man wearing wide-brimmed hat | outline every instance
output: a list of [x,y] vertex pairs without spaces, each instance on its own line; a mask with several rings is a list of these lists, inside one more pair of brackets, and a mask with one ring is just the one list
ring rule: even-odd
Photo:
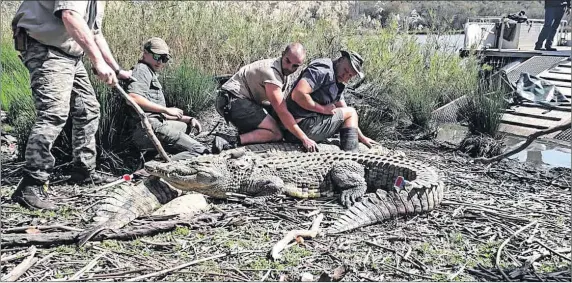
[[[140,106],[147,116],[149,122],[157,138],[168,153],[176,154],[184,151],[194,156],[210,152],[208,149],[189,135],[190,131],[195,128],[200,132],[201,126],[197,119],[184,115],[183,110],[175,107],[167,107],[163,90],[158,78],[158,72],[162,70],[171,57],[167,43],[163,39],[156,37],[152,37],[143,44],[143,49],[142,56],[138,63],[133,67],[133,77],[137,80],[128,83],[125,89],[131,98]],[[155,147],[142,125],[136,112],[130,109],[130,114],[134,121],[137,121],[133,135],[133,143],[142,151],[148,151],[156,153]]]
[[[291,93],[287,98],[287,107],[302,130],[312,139],[319,142],[331,137],[336,133],[340,132],[340,143],[343,150],[352,151],[357,150],[359,141],[370,147],[377,142],[362,134],[358,126],[358,115],[355,109],[347,106],[344,100],[343,92],[346,84],[354,77],[364,78],[362,67],[364,61],[360,55],[352,51],[341,51],[341,55],[338,59],[322,58],[313,60],[301,74]],[[286,133],[284,138],[288,141],[296,141]]]

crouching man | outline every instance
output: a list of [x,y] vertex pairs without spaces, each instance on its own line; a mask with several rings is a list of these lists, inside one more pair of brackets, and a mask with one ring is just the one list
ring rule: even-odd
[[[356,52],[341,51],[342,56],[334,60],[327,58],[314,59],[301,74],[293,90],[286,100],[288,109],[295,119],[299,126],[309,138],[317,142],[323,141],[339,132],[342,151],[357,151],[359,141],[370,147],[378,143],[363,135],[358,126],[358,115],[355,109],[346,105],[343,95],[344,85],[357,75],[363,79],[362,65],[364,60]],[[287,133],[284,138],[288,141],[296,141],[295,137]]]
[[298,43],[292,43],[287,46],[281,57],[261,60],[252,63],[242,67],[221,87],[216,104],[217,111],[237,128],[239,133],[236,137],[218,133],[213,142],[212,151],[215,153],[241,145],[279,141],[283,139],[283,135],[279,125],[279,121],[296,140],[301,142],[307,150],[312,151],[316,148],[316,142],[307,136],[296,123],[293,116],[287,109],[283,93],[287,85],[288,78],[303,62],[305,58],[305,51],[302,45]]

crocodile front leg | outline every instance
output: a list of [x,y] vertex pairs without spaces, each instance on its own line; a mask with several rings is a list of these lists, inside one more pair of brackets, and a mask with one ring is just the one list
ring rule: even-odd
[[279,194],[284,191],[284,181],[280,178],[276,176],[258,176],[248,184],[247,188],[246,195],[252,196],[252,198],[244,201],[248,204],[263,204],[268,198]]
[[330,174],[333,186],[336,190],[341,191],[339,199],[342,205],[348,207],[353,205],[353,203],[358,202],[365,193],[367,189],[367,184],[365,178],[365,170],[364,166],[354,161],[348,160],[344,160],[342,161],[338,161],[333,164]]

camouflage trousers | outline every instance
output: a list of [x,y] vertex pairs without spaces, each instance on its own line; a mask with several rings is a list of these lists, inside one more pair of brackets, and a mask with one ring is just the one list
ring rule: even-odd
[[96,146],[95,135],[98,127],[100,112],[100,105],[97,99],[86,70],[80,58],[67,55],[40,43],[33,41],[28,44],[27,50],[21,53],[23,63],[29,71],[32,93],[34,98],[37,117],[28,139],[25,154],[24,174],[43,182],[47,181],[55,164],[55,158],[50,152],[55,140],[61,132],[70,114],[72,118],[72,152],[75,165],[91,173],[95,169],[96,161]]

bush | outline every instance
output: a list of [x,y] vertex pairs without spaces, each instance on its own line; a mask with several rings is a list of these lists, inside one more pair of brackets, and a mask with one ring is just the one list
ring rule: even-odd
[[29,75],[28,71],[19,58],[17,53],[14,49],[11,42],[7,40],[3,40],[1,44],[0,61],[1,66],[0,75],[1,96],[0,97],[1,109],[4,111],[8,111],[12,102],[16,100],[20,100],[22,98],[31,97],[31,93],[29,81]]
[[492,138],[499,138],[499,134],[498,130],[501,123],[502,116],[507,106],[507,93],[505,89],[497,84],[488,85],[483,82],[481,82],[477,89],[469,94],[467,105],[459,112],[464,113],[464,118],[467,122],[470,133],[476,135],[486,135]]
[[195,67],[190,63],[184,63],[166,70],[165,74],[162,78],[164,90],[166,94],[166,104],[175,106],[181,109],[188,115],[195,116],[201,111],[205,110],[214,103],[215,94],[218,84],[214,77],[203,74]]

